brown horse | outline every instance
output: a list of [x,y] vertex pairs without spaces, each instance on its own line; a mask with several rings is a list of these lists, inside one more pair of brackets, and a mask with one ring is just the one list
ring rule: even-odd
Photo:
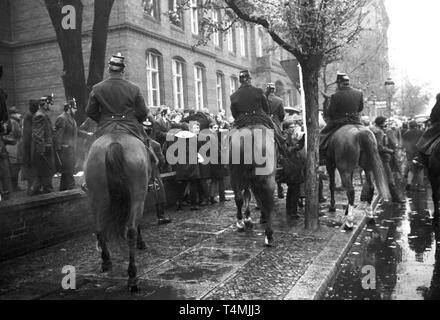
[[[237,209],[237,227],[238,231],[243,231],[247,228],[252,228],[252,220],[250,216],[250,211],[251,189],[261,210],[262,217],[266,224],[265,233],[265,244],[270,247],[273,243],[272,216],[274,208],[274,195],[276,184],[275,178],[276,172],[276,148],[273,133],[274,132],[262,125],[253,125],[240,129],[232,129],[230,133],[230,143],[229,150],[231,186],[234,192]],[[244,205],[245,211],[245,217],[244,222],[242,211]]]
[[[330,180],[331,201],[330,212],[336,212],[334,195],[335,187],[335,170],[338,169],[344,189],[346,190],[348,201],[348,206],[346,210],[346,214],[345,229],[349,230],[353,228],[353,214],[355,194],[354,188],[352,183],[354,170],[359,166],[363,169],[367,177],[365,184],[371,182],[373,177],[378,191],[384,200],[390,200],[390,193],[382,163],[377,147],[377,142],[373,133],[366,127],[362,125],[353,125],[349,124],[344,126],[339,129],[330,137],[326,156],[327,160],[326,165]],[[372,208],[368,207],[367,215],[372,218]]]
[[124,133],[119,134],[106,134],[96,140],[91,147],[85,165],[85,179],[89,190],[88,194],[91,207],[94,217],[98,245],[101,251],[102,263],[102,272],[111,271],[112,265],[107,245],[107,241],[111,239],[126,238],[129,246],[128,286],[131,292],[138,292],[136,273],[135,256],[136,242],[139,249],[145,249],[145,244],[142,240],[138,220],[142,217],[148,182],[151,176],[151,161],[143,143],[139,139]]

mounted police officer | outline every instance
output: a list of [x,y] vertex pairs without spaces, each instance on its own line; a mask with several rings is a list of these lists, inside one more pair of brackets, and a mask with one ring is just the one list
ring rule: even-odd
[[355,124],[362,125],[360,117],[360,112],[362,112],[364,107],[363,92],[355,89],[350,86],[350,79],[345,73],[339,73],[336,80],[337,86],[337,92],[332,95],[330,99],[330,104],[326,114],[328,121],[325,127],[321,131],[320,152],[320,156],[324,158],[327,150],[329,138],[341,127],[348,124]]
[[40,100],[38,111],[34,114],[32,121],[32,140],[31,151],[32,165],[35,176],[29,195],[34,195],[53,192],[52,182],[52,178],[56,171],[55,152],[55,138],[51,120],[48,114],[51,105],[53,105],[53,95],[42,97]]
[[267,86],[266,92],[266,96],[268,101],[269,109],[269,115],[277,126],[281,129],[281,125],[285,117],[285,112],[283,102],[283,100],[279,97],[275,95],[275,84],[273,83],[268,83]]
[[87,116],[97,122],[98,126],[95,136],[97,138],[107,133],[114,133],[118,132],[131,134],[143,141],[147,140],[141,123],[146,120],[149,111],[146,106],[138,86],[123,78],[126,65],[124,61],[126,59],[119,53],[110,57],[108,69],[110,76],[109,78],[93,86],[86,109]]
[[440,138],[440,92],[436,97],[436,103],[431,112],[430,117],[431,126],[426,130],[416,145],[419,152],[418,157],[417,155],[413,161],[413,163],[420,166],[426,166],[428,163],[429,155],[431,154],[433,143]]
[[275,140],[280,148],[280,152],[284,153],[285,143],[284,139],[281,133],[281,129],[275,125],[269,115],[270,114],[269,103],[262,89],[254,87],[252,84],[252,79],[248,70],[240,71],[239,78],[241,86],[230,96],[231,105],[230,109],[234,120],[234,128],[242,128],[254,124],[262,124],[273,130],[275,134]]

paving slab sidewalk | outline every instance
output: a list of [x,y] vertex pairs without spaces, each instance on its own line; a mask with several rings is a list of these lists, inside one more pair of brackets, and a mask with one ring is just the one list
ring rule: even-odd
[[[143,236],[147,243],[147,250],[137,252],[136,260],[141,291],[138,295],[130,295],[126,286],[128,252],[125,243],[111,243],[111,254],[113,261],[113,271],[104,274],[100,272],[100,256],[96,249],[93,235],[84,236],[4,262],[0,264],[0,299],[107,299],[184,300],[189,299],[216,300],[231,299],[248,300],[318,299],[337,270],[340,262],[365,224],[363,208],[356,210],[355,230],[344,233],[340,228],[340,221],[343,214],[344,193],[338,192],[337,197],[338,209],[336,214],[328,214],[327,205],[322,206],[321,229],[316,232],[305,231],[303,218],[295,220],[285,216],[285,200],[277,200],[277,212],[274,217],[275,245],[271,248],[264,247],[264,227],[256,223],[253,229],[239,234],[235,228],[235,209],[233,201],[208,207],[198,211],[169,212],[174,222],[165,226],[157,226],[153,214],[143,218]],[[64,290],[61,286],[64,275],[62,270],[67,264],[76,268],[76,290]],[[255,210],[251,213],[255,222],[259,220],[259,212]],[[360,187],[356,185],[357,195]]]

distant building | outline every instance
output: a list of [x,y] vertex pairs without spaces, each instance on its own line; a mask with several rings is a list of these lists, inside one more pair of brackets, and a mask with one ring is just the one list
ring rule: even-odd
[[[262,87],[268,82],[276,83],[278,95],[284,99],[286,107],[298,105],[298,91],[281,66],[280,61],[291,59],[291,55],[279,48],[272,52],[273,43],[265,31],[253,25],[238,26],[226,34],[214,34],[207,46],[192,48],[200,36],[199,24],[200,13],[195,10],[185,10],[178,22],[171,22],[164,13],[174,8],[176,1],[170,0],[116,0],[111,13],[107,49],[107,56],[120,51],[126,58],[128,66],[126,72],[127,78],[139,85],[149,107],[157,107],[163,104],[178,108],[191,108],[198,109],[207,108],[213,112],[224,110],[229,114],[229,96],[239,87],[238,76],[240,70],[247,69],[251,71],[255,85]],[[9,105],[14,104],[22,110],[27,109],[27,100],[54,92],[56,99],[54,116],[61,111],[64,94],[64,90],[61,78],[63,68],[61,55],[56,39],[54,29],[43,1],[13,0],[0,0],[0,58],[5,67],[4,86],[9,95]],[[89,61],[93,20],[93,0],[83,0],[83,51],[86,75]],[[219,12],[212,12],[213,19],[222,19]]]

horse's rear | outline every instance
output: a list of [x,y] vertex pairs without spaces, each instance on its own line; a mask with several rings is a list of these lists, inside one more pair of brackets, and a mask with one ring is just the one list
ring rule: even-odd
[[[273,197],[276,185],[275,177],[276,171],[276,152],[273,132],[269,129],[262,125],[254,125],[249,127],[240,129],[232,129],[230,135],[230,168],[231,184],[234,192],[237,209],[237,227],[239,231],[245,230],[245,227],[252,227],[252,222],[250,215],[250,211],[251,189],[260,206],[262,216],[266,222],[265,235],[266,233],[265,244],[271,246],[273,241],[272,216],[274,208],[274,201]],[[245,209],[245,218],[243,222],[242,209],[244,205]]]
[[[373,176],[381,195],[385,200],[390,198],[388,185],[380,157],[378,152],[376,139],[373,133],[367,127],[360,125],[345,125],[335,132],[330,139],[327,154],[328,163],[327,168],[330,178],[331,204],[330,211],[335,211],[335,201],[334,196],[335,182],[335,168],[339,171],[342,183],[347,193],[348,203],[347,212],[348,220],[345,227],[349,229],[353,228],[352,217],[354,206],[355,193],[352,181],[354,170],[359,166],[364,170],[368,181],[372,181]],[[371,214],[371,207],[368,212]]]
[[[135,258],[135,249],[138,230],[138,219],[142,217],[148,181],[151,174],[150,160],[143,143],[138,139],[126,134],[109,134],[101,137],[94,142],[89,152],[85,166],[85,179],[89,190],[88,194],[91,208],[94,216],[97,239],[101,251],[103,272],[111,270],[111,264],[107,241],[113,238],[127,238],[129,249],[129,266],[128,270],[129,280],[129,286],[132,291],[137,291]],[[138,237],[138,246],[143,241]]]

